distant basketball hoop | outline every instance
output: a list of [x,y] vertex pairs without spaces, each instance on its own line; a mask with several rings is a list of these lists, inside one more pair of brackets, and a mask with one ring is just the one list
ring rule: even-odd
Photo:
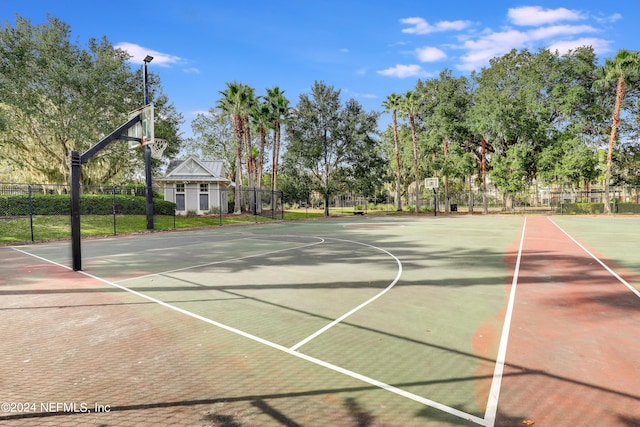
[[437,189],[438,187],[438,179],[437,177],[435,178],[425,178],[424,181],[424,185],[425,189]]

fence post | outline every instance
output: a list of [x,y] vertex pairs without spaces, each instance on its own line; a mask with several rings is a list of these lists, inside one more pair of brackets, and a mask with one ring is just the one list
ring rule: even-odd
[[114,236],[117,234],[116,229],[116,187],[112,185],[112,201],[113,221],[113,232]]
[[30,183],[28,186],[29,212],[30,227],[31,239],[32,244],[34,241],[34,237],[33,216],[33,207],[32,188]]

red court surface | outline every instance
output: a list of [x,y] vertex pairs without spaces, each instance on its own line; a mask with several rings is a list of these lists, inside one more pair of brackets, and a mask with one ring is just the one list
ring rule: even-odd
[[[528,217],[527,221],[503,378],[495,426],[526,425],[532,421],[537,426],[640,426],[640,298],[565,234],[548,217]],[[628,282],[638,277],[632,273],[610,266]],[[516,259],[510,261],[515,265]]]

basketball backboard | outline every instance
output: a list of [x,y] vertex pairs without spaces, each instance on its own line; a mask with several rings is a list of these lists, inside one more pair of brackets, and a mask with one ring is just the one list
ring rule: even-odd
[[137,109],[129,113],[129,119],[137,115],[141,115],[141,120],[128,130],[128,137],[136,138],[140,140],[129,141],[129,148],[132,149],[140,147],[145,145],[154,143],[154,107],[152,103]]
[[425,178],[424,181],[424,185],[425,189],[437,189],[438,187],[438,179],[437,177],[435,178]]

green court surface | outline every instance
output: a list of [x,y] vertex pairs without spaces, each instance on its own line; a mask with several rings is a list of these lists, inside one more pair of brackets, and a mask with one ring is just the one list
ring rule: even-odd
[[[82,364],[108,357],[114,367],[78,395],[70,383],[40,389],[2,384],[5,400],[99,400],[116,409],[94,418],[105,425],[121,425],[135,413],[145,424],[180,413],[188,425],[264,425],[493,425],[498,397],[490,397],[490,390],[499,390],[496,366],[525,218],[520,216],[378,217],[371,216],[144,234],[82,241],[83,272],[71,272],[69,241],[0,249],[10,264],[0,267],[4,278],[0,315],[12,326],[26,319],[28,313],[53,313],[51,317],[29,317],[34,334],[28,344],[14,338],[22,349],[8,365],[20,365],[18,358],[29,358],[29,345],[42,352],[37,323],[66,321],[53,348],[80,356],[59,358],[60,370],[86,369]],[[640,276],[640,264],[634,250],[640,237],[638,218],[553,217],[553,222],[615,264]],[[50,418],[39,412],[26,417],[0,412],[0,421],[30,422],[34,425],[69,419],[82,423],[82,415],[63,413]],[[147,380],[142,382],[132,357],[144,360]],[[118,339],[126,351],[118,351]]]

